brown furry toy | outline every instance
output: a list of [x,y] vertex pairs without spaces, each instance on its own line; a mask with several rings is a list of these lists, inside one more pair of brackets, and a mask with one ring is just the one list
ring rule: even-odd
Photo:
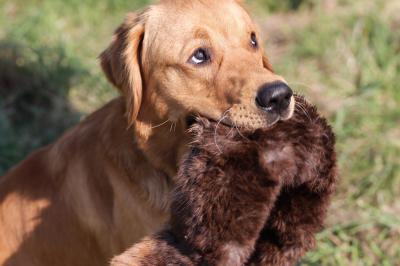
[[294,115],[290,120],[279,122],[272,128],[250,132],[242,131],[201,118],[197,122],[192,128],[194,139],[190,150],[182,162],[176,181],[176,187],[173,194],[171,210],[171,221],[166,229],[142,240],[120,256],[115,257],[112,262],[113,266],[141,265],[145,266],[158,265],[292,265],[303,256],[305,252],[314,246],[314,234],[322,228],[323,222],[336,179],[334,143],[334,134],[324,118],[320,117],[315,108],[311,106],[301,97],[297,97],[297,107]]

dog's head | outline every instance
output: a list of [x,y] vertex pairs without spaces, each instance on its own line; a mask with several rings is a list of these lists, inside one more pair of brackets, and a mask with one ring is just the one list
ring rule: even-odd
[[101,63],[106,76],[126,97],[128,118],[131,125],[137,119],[150,116],[158,118],[153,123],[167,119],[173,122],[184,120],[189,116],[198,114],[226,124],[253,129],[268,127],[277,121],[288,119],[293,115],[294,101],[291,90],[282,78],[274,73],[260,43],[259,32],[240,2],[233,0],[192,0],[188,1],[164,0],[140,13],[128,15],[125,21],[117,30],[111,45],[101,54]]

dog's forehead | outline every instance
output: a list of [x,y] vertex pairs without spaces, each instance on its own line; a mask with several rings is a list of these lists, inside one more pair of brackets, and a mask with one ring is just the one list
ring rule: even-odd
[[182,34],[186,32],[194,32],[194,30],[200,27],[205,28],[211,31],[217,31],[227,36],[232,35],[232,32],[244,32],[252,30],[253,24],[251,19],[241,4],[234,0],[187,0],[183,1],[171,0],[165,0],[160,2],[161,10],[158,16],[162,16],[163,25],[167,25],[170,27],[169,32],[171,34]]

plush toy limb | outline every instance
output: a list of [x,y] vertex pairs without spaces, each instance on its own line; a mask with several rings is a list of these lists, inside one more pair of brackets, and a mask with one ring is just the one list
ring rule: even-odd
[[168,265],[175,266],[192,266],[196,265],[191,260],[183,247],[181,248],[172,235],[165,232],[154,235],[151,237],[147,237],[120,255],[115,257],[111,262],[110,266],[164,266]]
[[295,265],[298,260],[309,250],[315,247],[315,233],[322,229],[325,215],[329,202],[331,191],[325,190],[316,192],[311,190],[306,184],[296,188],[289,188],[282,191],[268,220],[258,239],[255,252],[247,265],[262,266],[288,266]]
[[247,265],[268,266],[266,265],[283,266],[294,265],[306,252],[315,246],[314,234],[323,228],[323,222],[330,202],[330,198],[335,189],[337,174],[336,170],[335,137],[327,121],[318,114],[316,108],[308,104],[302,97],[296,96],[296,103],[302,107],[297,108],[293,118],[280,127],[270,131],[270,140],[276,143],[284,139],[293,149],[291,166],[295,166],[291,172],[282,171],[281,178],[285,184],[257,242],[256,250]]
[[[315,246],[314,234],[323,228],[323,222],[330,202],[330,198],[334,191],[337,177],[336,167],[335,140],[334,134],[324,118],[320,118],[314,107],[307,104],[303,98],[297,98],[298,102],[302,104],[304,112],[297,112],[291,122],[287,123],[288,128],[272,134],[274,136],[281,132],[286,132],[287,136],[283,138],[290,141],[295,150],[292,157],[293,161],[292,165],[296,165],[295,176],[286,175],[282,179],[286,182],[267,221],[257,242],[256,250],[247,265],[268,266],[266,265],[283,266],[294,265],[306,252]],[[295,129],[301,129],[302,134],[295,133]]]

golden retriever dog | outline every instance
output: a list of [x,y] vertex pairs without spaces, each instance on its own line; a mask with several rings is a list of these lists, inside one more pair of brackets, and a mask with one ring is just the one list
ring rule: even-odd
[[100,56],[101,65],[107,78],[121,93],[121,97],[113,100],[68,131],[56,142],[34,152],[0,179],[0,264],[7,266],[73,266],[107,265],[113,256],[122,252],[143,237],[160,229],[169,219],[170,193],[181,157],[187,149],[187,144],[191,141],[187,131],[193,116],[200,115],[238,130],[242,128],[253,129],[270,126],[279,120],[289,119],[293,113],[295,102],[291,90],[282,78],[273,72],[260,44],[259,32],[240,2],[232,0],[163,0],[138,14],[129,14],[121,26],[117,29],[110,45]]

